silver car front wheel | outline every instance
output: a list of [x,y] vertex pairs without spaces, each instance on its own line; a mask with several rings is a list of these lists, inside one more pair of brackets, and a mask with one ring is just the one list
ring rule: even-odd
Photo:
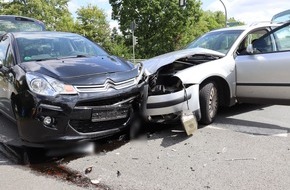
[[200,123],[205,124],[209,124],[213,122],[216,116],[218,108],[218,90],[217,86],[215,82],[209,82],[201,86],[199,96],[200,101],[201,117]]

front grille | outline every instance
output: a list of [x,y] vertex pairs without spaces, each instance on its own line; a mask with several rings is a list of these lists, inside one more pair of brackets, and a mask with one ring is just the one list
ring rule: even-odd
[[69,124],[78,132],[83,133],[91,133],[108,130],[118,128],[123,126],[128,120],[128,118],[124,118],[124,119],[113,120],[109,121],[93,122],[90,121],[92,120],[70,120]]
[[106,91],[110,88],[112,88],[118,90],[133,86],[133,85],[137,84],[137,80],[136,82],[135,78],[133,78],[131,79],[119,82],[114,82],[113,80],[109,79],[106,80],[104,84],[98,85],[80,86],[74,86],[78,92],[102,92]]
[[135,97],[137,98],[139,94],[140,93],[137,93],[133,94],[125,95],[121,96],[112,98],[101,99],[93,100],[78,102],[76,105],[76,107],[87,106],[85,107],[98,106],[102,106],[118,104],[119,103],[130,99]]
[[99,99],[80,102],[77,103],[74,109],[79,111],[83,109],[90,110],[91,114],[90,119],[74,119],[72,118],[69,123],[75,130],[81,133],[92,133],[100,131],[108,130],[121,127],[128,121],[134,109],[134,100],[140,96],[138,92],[133,94],[129,94],[125,96],[118,97],[101,100]]

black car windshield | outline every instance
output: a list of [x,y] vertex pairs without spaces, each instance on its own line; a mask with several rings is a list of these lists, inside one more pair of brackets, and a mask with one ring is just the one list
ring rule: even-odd
[[16,38],[16,42],[18,46],[19,53],[21,62],[35,61],[39,61],[53,59],[61,59],[75,57],[82,57],[93,56],[108,55],[108,53],[100,47],[94,43],[83,37],[79,35],[70,33],[52,32],[34,32],[30,33],[15,33]]
[[208,49],[220,52],[226,54],[229,50],[233,44],[243,31],[244,30],[225,30],[223,31],[216,31],[207,33],[196,40],[187,46],[186,49],[194,48],[199,47]]

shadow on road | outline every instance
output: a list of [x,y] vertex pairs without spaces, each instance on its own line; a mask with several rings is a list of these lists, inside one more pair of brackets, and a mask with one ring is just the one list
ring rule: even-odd
[[219,109],[217,119],[222,118],[233,116],[248,112],[253,111],[258,111],[256,110],[263,111],[265,107],[266,108],[273,105],[267,105],[249,104],[238,104],[232,107],[223,107]]
[[174,124],[169,124],[165,125],[159,124],[149,124],[147,127],[147,139],[150,140],[162,139],[162,141],[160,145],[165,148],[168,147],[169,147],[182,142],[191,137],[189,136],[187,136],[183,128],[181,123],[176,123]]
[[[251,121],[246,119],[232,118],[231,117],[235,116],[252,111],[264,111],[262,110],[272,105],[264,105],[244,104],[240,104],[230,108],[223,108],[219,113],[217,118],[214,123],[215,124],[225,129],[229,129],[234,131],[252,135],[264,136],[268,136],[279,135],[283,130],[283,133],[288,133],[290,132],[290,128],[279,126],[281,125],[266,123],[267,122]],[[202,126],[205,127],[207,126]]]

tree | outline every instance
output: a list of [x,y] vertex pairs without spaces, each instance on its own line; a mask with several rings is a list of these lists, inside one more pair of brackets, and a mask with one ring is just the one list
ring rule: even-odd
[[71,14],[68,9],[68,0],[13,0],[9,1],[1,0],[0,3],[0,14],[9,15],[18,15],[30,17],[40,20],[46,24],[47,30],[69,31],[73,30],[74,24],[73,18],[72,18]]
[[[202,14],[199,21],[193,26],[186,31],[186,35],[187,37],[188,38],[184,39],[186,44],[193,41],[193,40],[207,32],[224,27],[224,24],[225,16],[223,12],[219,11],[214,12],[210,11],[202,11]],[[244,23],[235,19],[233,17],[228,20],[228,23],[231,23],[232,26],[243,25],[244,25]]]
[[239,20],[237,20],[233,17],[232,16],[229,20],[228,18],[228,25],[229,27],[236,26],[245,25],[245,23]]
[[130,56],[132,56],[130,48],[126,46],[125,41],[125,40],[124,36],[120,35],[118,32],[116,27],[115,26],[112,30],[111,35],[111,44],[109,48],[110,53],[113,53],[111,54],[115,55],[128,59],[133,57]]
[[201,4],[199,0],[187,0],[187,6],[184,8],[180,8],[177,0],[109,0],[113,10],[112,14],[112,18],[118,21],[120,26],[120,30],[128,40],[127,45],[132,43],[131,31],[129,30],[131,22],[135,19],[136,27],[135,34],[138,38],[138,44],[136,48],[137,57],[142,58],[146,58],[150,57],[177,49],[185,45],[185,42],[188,37],[186,31],[197,23],[201,15]]
[[103,10],[99,9],[97,6],[89,5],[88,6],[77,9],[77,17],[76,28],[77,28],[76,32],[80,34],[85,36],[91,40],[97,43],[98,43],[106,49],[110,48],[110,29],[108,21],[106,19],[106,15]]

